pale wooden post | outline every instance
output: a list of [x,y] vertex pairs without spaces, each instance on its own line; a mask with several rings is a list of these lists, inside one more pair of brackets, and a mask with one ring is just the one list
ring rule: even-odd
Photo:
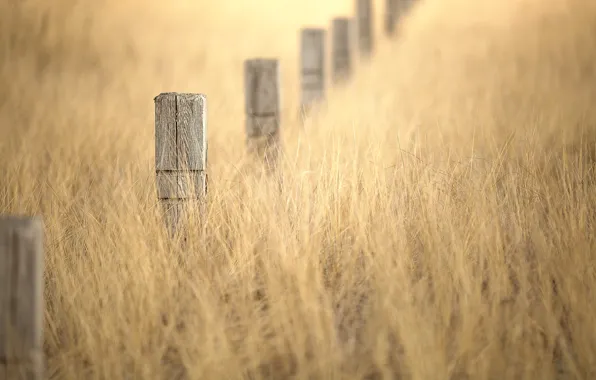
[[27,217],[1,216],[0,221],[0,379],[21,380],[41,380],[44,374],[43,339],[43,314],[44,310],[43,297],[43,223],[40,217]]
[[155,157],[157,194],[164,211],[167,225],[172,234],[180,230],[180,223],[187,207],[193,204],[198,205],[202,213],[206,196],[207,126],[207,101],[205,95],[188,93],[162,93],[155,98]]
[[249,152],[257,154],[263,158],[269,170],[274,168],[281,148],[280,123],[280,80],[279,63],[277,59],[250,59],[245,61],[244,68],[245,92],[245,123],[247,148]]
[[357,35],[359,52],[361,56],[367,58],[372,54],[374,42],[373,35],[373,15],[371,0],[356,0]]
[[325,41],[326,33],[324,29],[320,28],[304,28],[301,32],[301,50],[300,52],[301,64],[300,68],[301,72],[301,111],[303,114],[308,112],[313,105],[325,98]]
[[397,22],[398,13],[399,7],[398,0],[385,0],[385,30],[386,34],[390,36],[394,34]]
[[343,82],[351,76],[352,68],[352,57],[351,50],[352,46],[351,41],[351,19],[342,17],[341,18],[332,19],[332,78],[334,84],[339,84]]

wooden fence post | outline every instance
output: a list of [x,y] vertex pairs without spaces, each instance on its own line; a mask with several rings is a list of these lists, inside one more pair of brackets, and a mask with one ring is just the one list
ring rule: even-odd
[[301,63],[301,115],[305,115],[315,103],[321,101],[325,98],[325,30],[321,28],[304,28],[301,32],[301,49],[300,53]]
[[332,22],[332,75],[333,83],[337,85],[345,81],[351,76],[352,68],[352,57],[351,50],[352,46],[351,41],[351,20],[348,18],[342,17],[340,18],[334,18]]
[[365,58],[369,57],[372,53],[374,45],[373,30],[373,13],[371,0],[356,0],[356,10],[357,30],[358,46],[360,55]]
[[399,7],[398,0],[385,0],[385,31],[388,36],[390,36],[394,34],[397,22]]
[[164,211],[167,225],[172,234],[180,230],[180,223],[188,206],[192,203],[199,206],[200,213],[204,216],[204,205],[207,189],[206,164],[207,158],[207,103],[206,96],[202,94],[182,93],[162,93],[155,98],[155,145],[156,181],[158,197]]
[[43,337],[43,314],[44,310],[43,295],[43,223],[41,217],[25,217],[3,216],[0,219],[0,380],[41,380],[44,374]]
[[257,154],[263,158],[268,170],[274,169],[281,149],[280,120],[280,80],[279,63],[277,59],[250,59],[245,61],[244,68],[245,92],[245,125],[248,151]]

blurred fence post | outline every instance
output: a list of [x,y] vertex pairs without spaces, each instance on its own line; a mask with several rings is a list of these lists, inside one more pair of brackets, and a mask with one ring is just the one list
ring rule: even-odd
[[38,217],[28,217],[0,216],[0,380],[41,380],[44,376],[43,333],[43,315],[44,311],[43,292],[43,268],[44,264],[43,245],[43,220]]
[[300,67],[301,83],[301,115],[306,114],[315,103],[324,100],[325,96],[325,30],[321,28],[304,28],[301,32],[301,48],[300,55],[301,63]]
[[404,14],[410,11],[414,5],[416,1],[417,0],[399,0],[400,6],[400,11],[403,15]]
[[385,0],[385,33],[389,36],[393,35],[395,31],[397,22],[399,7],[399,3],[398,5],[399,0]]
[[352,73],[352,56],[351,51],[352,47],[351,40],[351,21],[349,18],[341,17],[332,19],[332,76],[333,84],[337,85],[348,79]]
[[264,159],[267,169],[271,170],[276,167],[279,154],[281,150],[280,119],[280,82],[279,61],[275,59],[250,59],[245,61],[244,68],[245,94],[245,118],[246,140],[248,151],[256,154]]
[[155,98],[155,155],[157,194],[163,210],[169,231],[173,234],[180,230],[180,223],[188,207],[192,204],[198,205],[202,216],[204,213],[204,205],[207,189],[206,165],[207,157],[207,103],[205,95],[188,93],[162,93]]
[[366,59],[372,54],[374,46],[373,30],[373,13],[371,0],[356,0],[356,14],[357,34],[359,54]]

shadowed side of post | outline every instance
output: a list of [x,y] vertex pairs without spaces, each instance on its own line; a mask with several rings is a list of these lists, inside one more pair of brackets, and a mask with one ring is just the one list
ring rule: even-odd
[[324,29],[320,28],[305,28],[301,30],[300,69],[301,97],[301,116],[306,116],[314,105],[324,100],[325,96],[325,43],[326,33]]
[[198,205],[201,215],[204,215],[204,207],[207,189],[206,178],[207,144],[207,104],[205,95],[188,93],[162,93],[155,98],[155,155],[157,195],[162,206],[169,231],[173,234],[181,230],[181,223],[188,209]]
[[247,149],[250,153],[255,154],[263,159],[268,170],[272,170],[276,167],[281,151],[280,118],[280,82],[279,61],[275,59],[250,59],[245,61],[244,66],[245,94],[245,124]]
[[44,374],[43,335],[43,263],[44,259],[43,250],[43,223],[40,217],[28,217],[0,216],[0,380],[41,380]]

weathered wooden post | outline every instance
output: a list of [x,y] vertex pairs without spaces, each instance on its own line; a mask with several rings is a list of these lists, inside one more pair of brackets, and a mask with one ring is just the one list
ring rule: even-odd
[[245,61],[244,68],[245,92],[245,125],[248,151],[259,155],[264,159],[267,169],[271,170],[275,168],[281,148],[280,121],[280,92],[279,63],[277,59],[250,59]]
[[356,9],[357,31],[358,47],[360,55],[365,58],[369,57],[372,54],[374,46],[373,29],[373,13],[371,0],[356,0]]
[[0,221],[0,380],[41,380],[44,374],[43,337],[43,314],[44,310],[43,297],[43,223],[40,217],[27,217],[1,216]]
[[180,230],[180,223],[187,209],[192,204],[198,206],[202,213],[206,196],[207,126],[207,101],[205,95],[188,93],[162,93],[155,98],[155,147],[156,179],[158,198],[162,205],[168,227],[172,234]]
[[397,22],[399,7],[398,0],[385,0],[385,31],[388,36],[390,36],[394,34]]
[[301,48],[300,55],[301,63],[300,67],[301,89],[301,114],[303,115],[307,113],[315,103],[322,101],[325,97],[325,40],[326,34],[324,29],[320,28],[304,28],[301,32]]
[[332,80],[335,85],[339,84],[345,81],[351,76],[352,68],[352,57],[351,50],[352,46],[351,41],[351,21],[349,18],[341,17],[332,19]]

